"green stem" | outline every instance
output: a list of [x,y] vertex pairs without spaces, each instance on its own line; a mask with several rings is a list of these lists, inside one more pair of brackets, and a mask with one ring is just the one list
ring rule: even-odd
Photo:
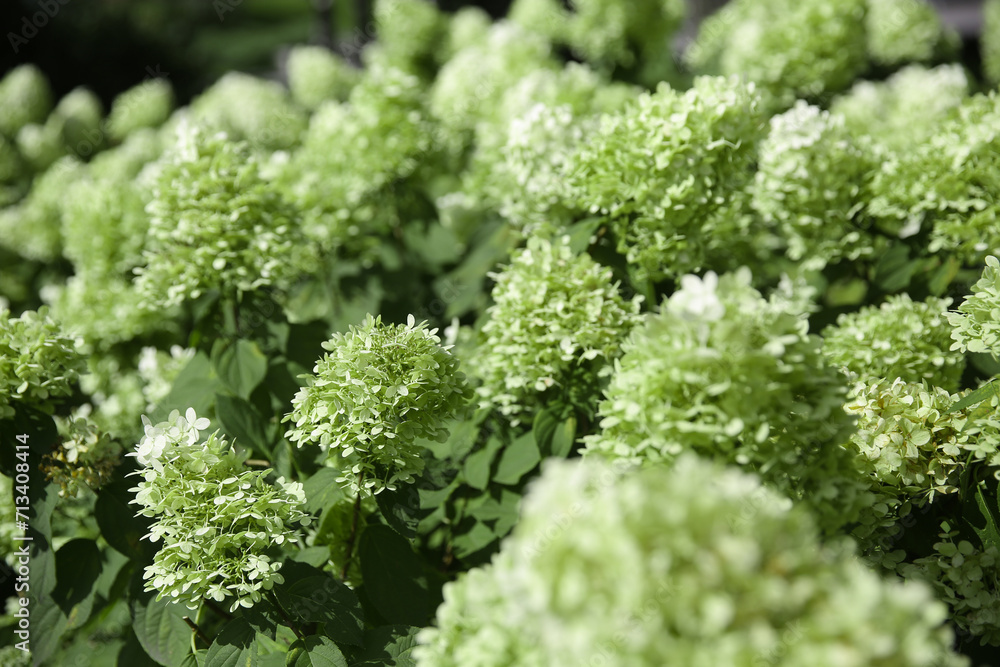
[[353,558],[354,547],[356,539],[361,507],[362,498],[360,488],[355,499],[351,528],[347,542],[347,556],[341,572],[341,579],[346,581],[350,565]]
[[193,631],[192,640],[192,648],[195,648],[193,637],[195,635],[203,641],[206,646],[211,646],[212,642],[207,637],[198,625],[188,617],[186,616],[182,618]]

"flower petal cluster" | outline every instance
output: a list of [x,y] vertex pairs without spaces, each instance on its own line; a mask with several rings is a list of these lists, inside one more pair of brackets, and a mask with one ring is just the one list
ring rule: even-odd
[[490,274],[495,283],[492,293],[493,304],[487,311],[488,321],[482,326],[473,372],[484,383],[477,390],[483,407],[496,407],[516,423],[530,419],[538,409],[551,402],[570,403],[591,413],[599,390],[599,379],[610,375],[612,361],[619,356],[621,342],[638,321],[642,296],[627,301],[620,295],[618,283],[613,282],[611,269],[599,265],[586,254],[574,255],[567,236],[553,241],[531,236],[525,248],[515,253],[509,265],[499,272]]
[[24,64],[9,70],[0,82],[0,133],[10,138],[14,137],[21,128],[31,123],[43,123],[53,106],[53,95],[48,81],[44,74],[34,65]]
[[295,209],[260,174],[259,162],[245,143],[232,141],[224,134],[208,135],[194,126],[181,125],[176,146],[162,158],[149,206],[149,232],[144,253],[146,265],[138,269],[137,287],[152,308],[176,305],[214,289],[230,292],[247,292],[266,285],[283,285],[310,267],[310,248],[305,245]]
[[701,23],[696,39],[685,53],[685,59],[697,74],[740,75],[757,84],[770,95],[764,103],[777,110],[789,106],[798,98],[812,99],[847,87],[867,67],[865,19],[868,0],[849,0],[833,3],[822,0],[734,0]]
[[889,296],[880,306],[867,306],[854,313],[840,314],[835,324],[823,329],[823,351],[830,363],[859,378],[898,378],[911,383],[924,381],[950,391],[957,391],[965,365],[965,356],[951,349],[952,328],[947,310],[952,300],[931,297],[915,303],[908,294]]
[[41,262],[53,262],[59,256],[63,245],[61,231],[64,213],[64,196],[66,188],[82,178],[85,172],[83,164],[73,156],[64,156],[33,180],[27,196],[15,205],[0,210],[0,245],[16,252],[26,258]]
[[311,111],[315,111],[324,102],[328,100],[345,101],[362,73],[345,60],[325,47],[301,45],[292,48],[289,53],[287,62],[288,84],[292,98],[300,105]]
[[78,340],[67,335],[48,315],[47,309],[43,307],[37,311],[27,311],[15,319],[9,311],[0,305],[0,419],[12,417],[17,407],[23,405],[52,414],[57,399],[71,395],[73,385],[87,364],[79,349]]
[[645,93],[618,113],[604,114],[598,129],[586,140],[569,169],[570,185],[578,193],[580,210],[609,217],[620,250],[643,278],[659,279],[698,270],[710,254],[717,253],[722,262],[732,258],[732,246],[741,234],[744,189],[752,174],[751,168],[764,119],[758,107],[759,99],[753,85],[721,77],[698,77],[692,88],[682,93],[662,83],[655,93]]
[[198,417],[190,407],[183,416],[174,410],[165,421],[154,425],[144,416],[145,434],[131,455],[144,467],[136,473],[144,480],[131,490],[137,494],[132,503],[142,506],[136,514],[156,519],[146,537],[153,542],[163,542],[152,563],[144,569],[145,589],[158,591],[158,598],[168,597],[195,610],[204,598],[230,602],[230,611],[251,606],[262,598],[262,592],[283,581],[280,562],[274,561],[264,552],[274,545],[296,542],[295,524],[308,525],[310,518],[299,509],[304,500],[302,485],[279,478],[274,486],[263,480],[269,471],[250,471],[243,469],[243,459],[215,434],[204,436],[210,420]]
[[852,420],[843,410],[848,385],[841,373],[823,358],[820,338],[809,334],[806,315],[790,308],[786,298],[768,300],[752,287],[750,271],[743,270],[718,277],[710,271],[703,278],[685,276],[678,290],[626,340],[598,412],[603,432],[586,438],[586,454],[650,464],[672,460],[683,451],[692,450],[716,460],[735,463],[759,470],[768,484],[814,508],[824,528],[834,529],[850,522],[854,513],[867,504],[864,484],[851,454],[842,445],[852,428]]
[[756,176],[751,187],[753,209],[781,240],[790,258],[820,268],[843,257],[854,259],[876,252],[872,236],[860,229],[854,218],[859,208],[863,182],[870,158],[847,132],[842,118],[799,100],[792,109],[771,118],[769,135],[761,143]]
[[409,483],[423,471],[422,447],[418,439],[443,440],[448,435],[444,424],[464,408],[472,393],[458,368],[459,362],[440,342],[436,329],[428,329],[426,322],[416,323],[411,314],[406,324],[388,325],[369,315],[362,325],[335,335],[322,346],[328,353],[317,362],[312,375],[305,376],[308,383],[293,399],[293,411],[283,419],[294,424],[285,436],[297,445],[316,444],[328,451],[328,463],[342,472],[338,481],[353,493],[373,495],[387,489],[394,490],[399,483]]
[[982,276],[973,287],[973,291],[959,306],[956,313],[948,313],[948,320],[954,329],[951,334],[954,341],[950,349],[955,350],[990,354],[996,359],[1000,359],[1000,261],[994,256],[987,256]]
[[101,431],[95,424],[85,417],[74,416],[66,419],[59,419],[57,423],[61,437],[57,448],[44,456],[40,467],[47,479],[59,485],[59,494],[63,497],[77,496],[84,487],[95,491],[111,480],[113,471],[120,462],[121,448],[107,433]]
[[234,140],[245,140],[254,150],[269,151],[288,149],[298,145],[307,124],[307,116],[304,111],[294,104],[287,90],[278,83],[238,72],[229,72],[191,103],[190,112],[194,121],[212,131],[225,133]]
[[447,16],[438,9],[435,3],[428,0],[375,0],[373,15],[378,34],[377,48],[386,62],[412,73],[420,74],[431,71],[436,53],[447,29]]
[[924,382],[906,382],[902,378],[890,379],[878,378],[858,383],[844,410],[858,417],[858,431],[851,436],[851,447],[858,452],[864,469],[884,492],[894,488],[932,500],[936,493],[957,493],[960,473],[975,461],[983,461],[992,466],[1000,466],[1000,420],[995,415],[983,414],[983,409],[976,407],[950,412],[952,406],[968,392],[953,394],[940,387],[933,387]]
[[954,30],[944,24],[936,8],[927,0],[868,0],[865,21],[868,54],[875,64],[887,67],[916,62],[928,62],[952,57],[957,53],[961,38]]
[[113,101],[107,121],[109,135],[117,141],[121,141],[140,128],[157,128],[167,121],[174,107],[175,100],[172,87],[167,80],[158,78],[147,80],[120,94]]
[[757,665],[924,666],[965,664],[951,651],[952,632],[944,624],[946,609],[925,585],[884,579],[860,562],[846,542],[823,543],[811,517],[746,473],[685,454],[672,466],[626,471],[593,461],[549,461],[523,500],[521,520],[490,565],[475,569],[445,588],[435,627],[421,631],[414,655],[420,667],[525,665],[531,667],[578,667],[600,657],[601,664],[634,667],[642,665]]
[[900,70],[884,81],[859,81],[847,92],[834,99],[830,106],[831,113],[842,116],[847,130],[856,137],[864,135],[866,139],[898,150],[904,150],[918,145],[929,138],[937,129],[937,125],[969,95],[970,81],[964,68],[957,64],[945,64],[933,68],[917,65],[910,65]]

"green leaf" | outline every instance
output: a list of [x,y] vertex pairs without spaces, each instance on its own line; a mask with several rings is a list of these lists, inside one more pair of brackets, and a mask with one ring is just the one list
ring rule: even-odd
[[30,643],[32,662],[33,666],[41,665],[58,650],[68,624],[68,619],[59,606],[50,596],[36,597],[33,589],[29,591],[30,627]]
[[99,490],[94,510],[95,518],[102,535],[109,545],[127,557],[144,561],[148,552],[154,550],[150,543],[141,539],[148,531],[150,520],[134,515],[138,506],[129,504],[135,497],[128,489],[133,485],[117,474],[113,481]]
[[488,440],[483,448],[474,452],[467,457],[463,466],[463,471],[466,482],[475,489],[485,489],[489,481],[491,464],[498,450],[503,446],[503,442],[498,437],[494,436]]
[[102,568],[102,559],[100,550],[94,540],[79,538],[65,543],[56,553],[56,562],[57,584],[52,593],[52,597],[66,615],[69,629],[79,627],[86,622],[93,607],[94,586],[100,576]]
[[993,498],[986,496],[986,488],[984,484],[979,484],[975,492],[975,499],[979,515],[974,522],[970,517],[965,516],[979,537],[984,547],[994,546],[1000,548],[1000,529],[998,525],[1000,521],[1000,507],[997,500],[995,484],[993,488]]
[[[146,653],[160,664],[169,667],[173,667],[183,660],[189,651],[192,631],[182,618],[190,613],[183,605],[174,603],[165,598],[158,601],[150,594],[143,594],[140,598],[133,597],[132,608],[133,630]],[[141,571],[137,571],[137,580],[141,576]]]
[[345,498],[345,494],[339,483],[335,481],[340,473],[333,468],[323,467],[303,482],[303,488],[306,498],[305,511],[311,513],[317,513]]
[[558,425],[553,436],[549,455],[554,457],[565,458],[570,454],[575,443],[576,437],[576,417],[570,417]]
[[258,667],[258,645],[256,632],[247,621],[241,618],[235,618],[227,623],[222,629],[207,652],[205,660],[205,667]]
[[995,379],[989,381],[981,387],[967,395],[958,401],[951,405],[945,414],[950,414],[976,405],[992,397],[998,390],[993,384]]
[[393,665],[397,667],[414,667],[416,663],[411,656],[413,648],[417,645],[416,636],[420,628],[402,625],[389,625],[370,629],[365,632],[364,649],[352,658],[352,667],[380,667],[386,665]]
[[387,526],[373,525],[368,527],[362,535],[359,547],[360,566],[366,594],[377,611],[388,623],[424,626],[429,623],[439,601],[438,591],[432,592],[420,560],[407,540]]
[[[117,660],[117,667],[155,667],[158,663],[146,654],[131,628],[128,628],[128,634],[124,643],[119,652]],[[181,667],[199,667],[193,654],[189,654],[189,656],[181,663]]]
[[910,249],[905,245],[900,244],[893,246],[883,254],[875,267],[873,282],[878,288],[885,292],[892,293],[907,288],[914,274],[922,263],[920,259],[910,260]]
[[988,376],[995,376],[1000,375],[1000,362],[990,354],[986,353],[974,353],[970,352],[967,356],[972,365],[978,370]]
[[150,418],[153,423],[165,420],[172,410],[177,409],[183,414],[189,406],[200,415],[207,413],[214,402],[215,393],[223,386],[208,356],[201,352],[197,352],[180,372],[176,378],[169,394],[156,408]]
[[416,530],[421,518],[428,513],[420,510],[420,496],[418,490],[409,484],[398,486],[396,491],[386,490],[376,495],[375,499],[382,515],[390,526],[405,537],[413,539],[416,535]]
[[265,421],[253,406],[244,399],[223,394],[216,394],[216,413],[225,433],[239,445],[250,448],[264,456],[269,458],[271,454]]
[[528,432],[514,440],[502,450],[497,466],[497,470],[493,477],[493,481],[501,484],[514,485],[518,483],[524,475],[536,467],[541,460],[541,455],[532,433]]
[[532,433],[536,443],[541,453],[546,456],[551,456],[551,451],[552,439],[556,429],[560,422],[555,413],[547,408],[544,408],[536,414],[532,427]]
[[600,217],[594,217],[585,219],[575,223],[568,228],[566,233],[569,235],[569,246],[573,253],[578,255],[586,251],[591,244],[591,240],[605,219]]
[[253,341],[239,339],[234,342],[219,341],[213,351],[213,366],[224,385],[241,398],[247,399],[253,391],[263,380],[267,373],[268,362],[266,357]]
[[285,663],[286,667],[347,667],[348,663],[338,646],[329,638],[320,636],[311,636],[297,641],[290,646]]
[[332,576],[306,564],[292,561],[285,563],[281,570],[286,582],[275,587],[275,592],[281,605],[290,616],[304,623],[323,623],[329,636],[338,643],[361,644],[364,626],[363,614],[360,603],[354,592],[342,583],[335,580]]
[[851,306],[855,306],[863,302],[868,290],[868,284],[865,280],[858,278],[845,278],[833,282],[828,288],[825,297],[826,304],[831,307]]
[[944,294],[956,277],[961,267],[961,263],[953,256],[947,256],[941,264],[931,272],[928,282],[928,287],[931,293],[936,296],[940,296]]

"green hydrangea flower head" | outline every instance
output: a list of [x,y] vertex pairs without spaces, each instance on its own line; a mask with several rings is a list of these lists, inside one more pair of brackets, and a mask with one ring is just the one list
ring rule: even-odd
[[877,378],[858,383],[845,410],[858,417],[858,430],[851,438],[851,446],[858,452],[865,471],[883,491],[906,491],[909,495],[932,501],[936,494],[957,494],[960,473],[969,465],[981,460],[994,467],[1000,466],[1000,420],[976,406],[952,412],[951,407],[967,393],[952,394],[940,387],[934,387],[925,382],[907,382],[900,378],[892,380]]
[[967,540],[961,539],[959,533],[947,522],[942,522],[940,540],[933,545],[934,553],[910,563],[901,564],[899,574],[907,579],[927,581],[934,589],[940,599],[947,603],[950,609],[950,621],[955,627],[978,638],[983,645],[1000,646],[1000,550],[993,543],[983,547],[977,547]]
[[44,122],[53,106],[53,95],[47,78],[35,65],[25,64],[16,67],[8,72],[0,82],[0,98],[2,102],[0,114],[0,133],[13,138],[23,126],[30,124]]
[[433,63],[435,50],[439,47],[447,29],[447,18],[431,0],[375,0],[373,11],[373,16],[380,47],[388,63],[412,73],[421,73],[429,70]]
[[27,196],[13,206],[0,210],[0,246],[4,246],[29,259],[44,263],[56,261],[62,251],[62,236],[61,231],[64,212],[66,189],[85,175],[84,164],[74,157],[66,156],[56,161],[52,166],[33,180]]
[[104,109],[99,97],[92,91],[84,87],[78,87],[71,91],[61,99],[46,122],[46,128],[58,135],[65,151],[84,159],[88,159],[104,148],[105,139],[102,125]]
[[326,100],[345,101],[360,77],[361,73],[344,59],[328,49],[318,46],[299,45],[292,48],[288,56],[287,69],[288,83],[292,98],[300,105],[311,111],[315,111]]
[[469,46],[479,43],[487,38],[493,23],[492,17],[480,7],[472,6],[464,6],[450,14],[445,41],[439,52],[441,63],[447,62],[459,51]]
[[868,55],[877,65],[890,67],[912,62],[925,62],[953,57],[956,53],[961,42],[958,34],[943,23],[935,7],[925,0],[868,0],[865,21]]
[[600,379],[608,376],[612,370],[611,363],[619,354],[621,342],[638,320],[642,297],[626,301],[619,292],[619,284],[612,281],[612,271],[598,264],[586,254],[574,255],[566,237],[552,241],[533,236],[502,271],[490,274],[495,283],[492,293],[494,303],[487,311],[488,318],[480,333],[476,359],[472,366],[474,373],[484,383],[477,389],[482,407],[495,407],[515,424],[530,420],[536,411],[549,402],[569,403],[590,413],[597,397]]
[[78,349],[80,341],[67,335],[49,316],[45,307],[35,311],[26,311],[15,319],[9,311],[0,305],[0,419],[12,418],[20,405],[52,414],[58,399],[72,395],[73,386],[86,366],[85,359]]
[[932,68],[914,64],[901,69],[883,82],[859,81],[846,93],[834,99],[830,107],[831,113],[842,116],[848,132],[855,137],[864,135],[867,139],[897,150],[909,149],[920,144],[936,132],[940,122],[966,99],[971,87],[965,68],[958,64],[947,64]]
[[328,452],[328,463],[342,472],[337,481],[352,492],[367,496],[411,482],[423,471],[422,447],[416,441],[420,439],[442,440],[448,436],[444,423],[463,410],[472,395],[458,361],[440,341],[436,329],[428,329],[425,321],[417,324],[411,314],[406,324],[388,325],[369,315],[362,325],[335,335],[322,346],[328,353],[317,362],[312,375],[306,376],[307,384],[293,399],[293,411],[283,419],[294,423],[286,435],[295,444],[318,444]]
[[924,584],[884,579],[860,562],[846,541],[823,544],[811,517],[746,473],[685,454],[672,465],[627,472],[597,461],[549,461],[522,501],[521,520],[490,565],[475,569],[445,587],[435,626],[421,631],[414,654],[419,667],[497,666],[562,667],[597,664],[621,666],[658,665],[777,665],[924,666],[966,664],[951,651],[952,632],[943,624],[947,611]]
[[773,227],[783,243],[790,258],[818,269],[845,256],[854,259],[875,252],[873,239],[856,226],[854,219],[858,209],[864,176],[870,157],[853,140],[845,128],[842,118],[799,100],[792,109],[771,118],[769,135],[760,144],[758,168],[752,187],[752,206],[767,225]]
[[976,352],[990,354],[996,359],[1000,359],[1000,261],[994,256],[987,256],[982,276],[973,287],[973,292],[967,296],[955,313],[949,313],[947,317],[953,329],[951,335],[954,341],[951,346],[952,350]]
[[121,447],[87,418],[81,415],[57,420],[60,437],[60,441],[57,447],[44,456],[40,467],[48,480],[59,485],[59,496],[64,497],[77,497],[85,487],[95,492],[111,480],[113,471],[120,463]]
[[551,41],[569,46],[577,56],[595,64],[607,67],[621,66],[632,67],[639,58],[653,59],[662,56],[669,46],[674,32],[680,25],[685,13],[685,3],[674,0],[574,0],[566,5],[556,0],[517,0],[511,7],[509,18],[526,28],[543,34]]
[[987,80],[995,86],[1000,83],[1000,0],[986,0],[982,6],[983,18],[980,40],[980,46],[983,71]]
[[580,193],[579,208],[588,213],[610,216],[620,250],[643,278],[659,279],[698,270],[710,254],[732,259],[734,238],[741,236],[742,193],[750,177],[757,144],[763,133],[764,120],[754,85],[720,77],[698,77],[690,90],[679,92],[662,83],[655,93],[645,93],[618,114],[605,114],[596,133],[588,137],[570,168],[570,186]]
[[181,125],[176,144],[162,159],[149,206],[149,232],[144,253],[146,265],[137,269],[136,286],[154,308],[176,305],[212,289],[242,293],[270,285],[282,286],[312,265],[311,249],[305,242],[296,219],[298,213],[261,174],[258,160],[245,142],[233,142],[224,134],[209,135],[195,126]]
[[697,74],[740,75],[756,83],[769,94],[764,103],[776,109],[787,108],[798,98],[811,99],[846,88],[867,67],[865,18],[868,0],[848,0],[832,3],[820,0],[734,0],[701,23],[696,39],[685,53],[685,59]]
[[174,410],[165,421],[154,425],[144,417],[144,436],[131,454],[143,468],[133,474],[143,478],[132,490],[137,496],[131,503],[142,507],[136,514],[156,519],[146,537],[152,542],[164,541],[151,564],[144,569],[145,589],[158,591],[157,600],[166,597],[196,610],[205,597],[220,602],[232,600],[230,611],[250,607],[277,583],[282,583],[281,562],[272,561],[264,552],[275,545],[297,542],[296,524],[309,525],[310,517],[299,509],[306,498],[301,484],[279,478],[274,486],[264,480],[269,471],[244,470],[242,458],[216,433],[206,436],[201,433],[209,427],[209,419],[201,418],[190,407],[183,416]]
[[199,124],[217,131],[226,132],[233,140],[245,140],[256,150],[267,152],[292,148],[298,145],[308,122],[306,113],[294,104],[287,90],[279,84],[239,72],[229,72],[193,101],[190,107],[192,119]]
[[952,300],[933,297],[915,303],[907,294],[891,296],[880,306],[867,306],[856,312],[839,315],[836,323],[823,330],[823,351],[830,363],[859,378],[900,378],[906,382],[926,382],[950,391],[957,391],[965,365],[965,356],[950,349],[952,328],[948,320],[948,308]]
[[107,122],[109,135],[115,140],[120,142],[137,130],[144,128],[157,128],[166,122],[173,110],[175,102],[172,86],[166,79],[155,78],[144,81],[120,94],[113,101]]
[[839,528],[867,503],[861,477],[851,455],[842,445],[852,429],[852,419],[842,409],[848,393],[846,380],[822,355],[820,338],[809,334],[806,314],[789,307],[784,298],[766,299],[752,287],[750,271],[743,270],[718,277],[710,271],[702,278],[693,275],[683,276],[678,290],[626,340],[600,407],[602,433],[587,438],[585,454],[652,464],[672,460],[685,450],[759,470],[767,483],[795,499],[802,499],[817,513],[824,528]]

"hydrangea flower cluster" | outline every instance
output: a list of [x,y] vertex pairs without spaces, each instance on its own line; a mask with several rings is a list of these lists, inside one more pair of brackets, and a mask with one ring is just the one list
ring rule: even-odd
[[988,256],[985,261],[985,267],[980,278],[973,287],[973,291],[959,306],[956,313],[948,313],[948,320],[954,328],[951,335],[954,340],[951,350],[968,351],[989,354],[1000,360],[1000,261],[994,256]]
[[71,395],[73,385],[87,364],[78,348],[79,341],[66,335],[49,316],[44,307],[38,311],[26,311],[20,317],[12,318],[9,310],[0,306],[0,420],[13,417],[18,406],[23,405],[52,414],[57,398]]
[[510,19],[530,30],[539,32],[555,43],[567,45],[579,57],[610,69],[616,66],[631,67],[640,56],[645,60],[657,61],[665,56],[674,32],[680,25],[685,13],[685,4],[677,0],[574,0],[569,3],[562,3],[557,0],[516,0],[509,13]]
[[913,383],[923,381],[950,391],[957,391],[965,365],[965,356],[950,349],[952,330],[947,310],[952,300],[931,297],[916,303],[906,294],[891,296],[880,306],[867,306],[856,312],[839,315],[835,326],[830,326],[823,330],[823,351],[829,362],[860,378],[886,378],[891,381],[897,378]]
[[191,103],[190,109],[193,119],[199,124],[214,131],[225,132],[232,140],[245,140],[256,150],[268,151],[288,149],[297,146],[307,125],[307,115],[293,103],[287,90],[278,83],[237,72],[229,72]]
[[853,259],[874,252],[873,239],[856,225],[854,218],[860,206],[860,195],[869,157],[851,138],[840,117],[800,101],[791,110],[771,118],[769,134],[760,147],[757,172],[752,187],[752,206],[767,226],[772,227],[786,248],[786,253],[793,260],[818,269],[845,256]]
[[741,234],[742,192],[749,179],[763,120],[753,84],[744,84],[736,79],[698,77],[691,89],[681,93],[662,83],[655,93],[645,93],[620,113],[604,115],[598,129],[581,148],[574,164],[569,167],[571,186],[580,194],[579,209],[611,217],[619,248],[643,279],[673,276],[700,269],[707,256],[717,251],[722,261],[732,260],[732,244]]
[[96,491],[110,480],[114,469],[120,462],[121,447],[84,416],[57,420],[61,439],[58,447],[43,458],[41,468],[47,479],[59,485],[60,489],[59,494],[63,497],[77,496],[84,487]]
[[62,239],[61,232],[65,190],[73,183],[82,178],[84,171],[83,164],[75,157],[65,156],[32,181],[31,188],[26,197],[17,204],[0,210],[0,244],[29,259],[41,262],[51,262],[56,260],[62,250]]
[[157,128],[167,121],[174,107],[174,95],[171,85],[164,79],[150,79],[139,84],[117,96],[113,101],[107,121],[108,133],[117,141],[121,141],[140,128]]
[[44,123],[30,123],[20,129],[16,138],[17,147],[25,160],[35,171],[43,171],[62,156],[69,154],[86,159],[102,148],[104,141],[100,125],[103,115],[103,106],[96,94],[86,88],[78,87],[63,97]]
[[316,111],[326,100],[345,101],[362,73],[326,47],[301,45],[291,49],[286,63],[289,89],[292,97],[298,104],[311,111]]
[[960,45],[959,35],[943,23],[935,7],[925,0],[868,0],[865,21],[868,54],[873,62],[882,66],[895,66],[911,62],[928,62],[952,56]]
[[951,651],[952,632],[944,624],[946,609],[923,584],[885,580],[858,561],[846,543],[823,544],[810,517],[745,473],[685,455],[672,466],[625,472],[591,461],[550,461],[522,501],[522,519],[491,565],[475,569],[445,588],[435,627],[421,631],[414,655],[420,667],[495,666],[566,667],[590,664],[597,658],[607,665],[851,665],[937,666],[965,664]]
[[274,584],[283,582],[280,562],[272,561],[264,552],[272,546],[296,542],[295,524],[309,525],[310,517],[299,509],[305,498],[302,485],[279,478],[274,486],[264,480],[269,471],[248,471],[243,468],[243,459],[215,434],[204,436],[210,420],[198,417],[192,408],[183,416],[174,410],[166,420],[153,426],[144,415],[145,434],[132,455],[144,468],[132,474],[141,476],[133,503],[141,506],[138,515],[157,519],[146,538],[164,543],[144,573],[145,589],[159,591],[158,598],[168,597],[196,610],[205,597],[220,602],[232,600],[230,611],[254,605]]
[[35,65],[25,64],[10,70],[0,81],[0,98],[4,101],[3,108],[0,112],[0,133],[12,139],[21,128],[31,123],[40,123],[44,121],[52,108],[53,96],[48,80]]
[[448,435],[444,424],[463,409],[472,393],[458,368],[459,362],[440,342],[436,329],[428,329],[425,321],[417,324],[412,314],[405,325],[384,325],[379,317],[369,316],[360,327],[352,327],[347,334],[338,333],[322,345],[329,352],[318,361],[311,376],[306,376],[308,384],[293,398],[293,411],[283,419],[295,423],[285,436],[300,446],[307,443],[318,444],[328,452],[328,463],[342,472],[337,481],[352,492],[367,496],[411,482],[422,472],[424,465],[419,439],[443,440]]
[[619,356],[621,342],[638,320],[642,296],[627,301],[620,295],[618,283],[613,283],[611,270],[598,264],[585,254],[575,256],[566,237],[553,242],[532,236],[524,249],[515,253],[509,266],[491,276],[495,281],[492,296],[494,303],[487,311],[488,321],[482,326],[473,371],[484,382],[477,390],[484,407],[496,407],[516,424],[523,420],[530,420],[534,413],[548,402],[570,403],[591,412],[599,390],[600,379],[611,374],[611,361]]
[[979,638],[983,644],[1000,645],[1000,550],[992,544],[978,550],[971,542],[959,539],[958,532],[945,521],[932,555],[900,566],[899,575],[909,578],[927,581],[950,608],[949,620],[958,628]]
[[968,97],[940,123],[926,141],[911,149],[893,153],[873,175],[868,212],[887,229],[903,229],[908,234],[930,231],[929,252],[946,251],[963,263],[979,263],[986,254],[1000,254],[1000,225],[998,221],[1000,202],[994,189],[988,185],[1000,178],[1000,167],[995,158],[1000,142],[1000,96],[992,92]]
[[431,148],[433,127],[424,108],[424,89],[418,78],[399,69],[383,66],[368,67],[359,83],[351,90],[349,103],[326,102],[313,115],[301,149],[295,153],[280,178],[281,186],[304,212],[307,233],[324,247],[353,246],[356,238],[386,232],[399,221],[395,203],[406,188],[401,186],[427,159]]
[[847,0],[833,4],[822,0],[734,0],[700,24],[696,40],[688,49],[684,58],[697,73],[745,76],[771,95],[764,103],[776,109],[789,106],[798,98],[812,99],[847,87],[866,68],[866,33],[864,23],[868,2],[864,0]]
[[261,175],[258,161],[246,143],[232,141],[225,134],[207,135],[193,126],[182,126],[178,132],[177,145],[163,159],[147,210],[150,214],[149,231],[145,252],[146,265],[137,269],[136,286],[154,308],[176,305],[212,289],[247,292],[266,285],[282,285],[310,266],[310,249],[305,243],[296,219],[297,213]]
[[964,68],[957,64],[946,64],[930,69],[920,65],[911,65],[900,70],[883,82],[859,81],[846,93],[834,99],[830,107],[831,113],[842,116],[849,133],[857,137],[863,135],[867,140],[898,150],[905,150],[918,145],[933,134],[941,121],[967,97],[970,87],[970,82]]
[[975,461],[982,461],[993,467],[1000,467],[1000,419],[973,408],[950,412],[951,407],[964,394],[951,394],[943,388],[930,386],[925,382],[914,383],[898,378],[861,381],[855,388],[852,399],[845,407],[846,411],[858,417],[858,430],[851,438],[851,446],[861,454],[860,460],[867,474],[875,480],[881,491],[897,490],[932,501],[936,493],[956,493],[960,472]]
[[376,0],[373,10],[374,23],[377,27],[379,41],[375,46],[388,63],[415,74],[420,74],[430,70],[435,58],[435,53],[447,29],[447,17],[437,8],[436,3],[426,0]]
[[767,483],[813,507],[825,528],[835,529],[851,521],[854,513],[867,504],[865,486],[850,453],[841,446],[852,428],[852,420],[843,410],[848,388],[844,378],[822,355],[820,338],[808,333],[808,321],[802,313],[792,311],[779,299],[769,301],[751,286],[751,272],[743,270],[718,277],[710,272],[703,277],[683,276],[679,289],[623,344],[623,351],[599,409],[603,433],[586,438],[586,454],[649,463],[669,461],[685,450],[759,470]]

